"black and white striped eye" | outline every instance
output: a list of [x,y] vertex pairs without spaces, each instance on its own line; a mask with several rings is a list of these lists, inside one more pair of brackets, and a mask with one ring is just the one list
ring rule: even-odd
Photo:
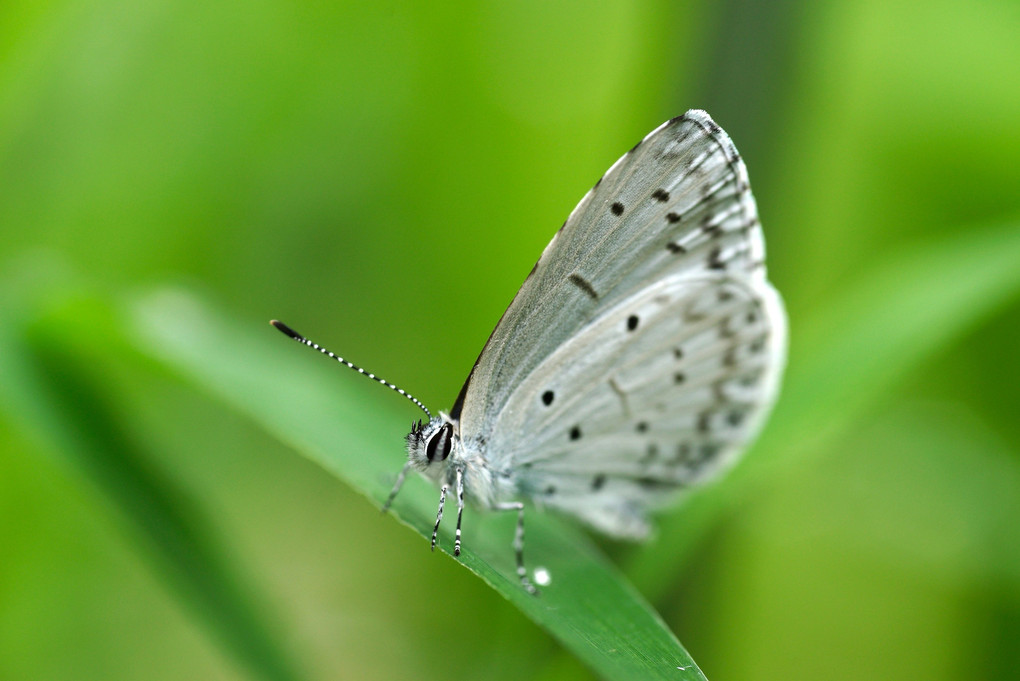
[[445,423],[429,440],[426,446],[426,457],[429,463],[445,460],[449,454],[452,448],[452,435],[453,427],[451,423]]

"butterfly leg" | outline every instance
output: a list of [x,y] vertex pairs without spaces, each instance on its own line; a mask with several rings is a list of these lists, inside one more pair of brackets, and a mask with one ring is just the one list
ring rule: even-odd
[[390,493],[381,510],[381,512],[385,514],[389,509],[396,496],[404,483],[407,473],[412,465],[408,461],[401,470],[398,475],[394,485]]
[[532,584],[528,578],[524,563],[523,554],[524,532],[524,506],[522,502],[504,502],[493,507],[497,510],[517,510],[518,516],[513,545],[516,559],[517,573],[523,587],[530,593],[534,595],[538,594],[537,588]]
[[448,488],[445,484],[443,487],[442,485],[437,516],[432,536],[431,545],[431,550],[434,551],[436,546],[438,530],[442,519],[445,501]]
[[458,507],[458,511],[455,536],[454,555],[459,557],[461,548],[461,523],[464,506],[464,482],[463,469],[457,467],[456,472],[456,486]]

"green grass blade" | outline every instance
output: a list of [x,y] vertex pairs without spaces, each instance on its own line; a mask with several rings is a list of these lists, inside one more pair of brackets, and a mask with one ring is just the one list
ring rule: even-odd
[[[145,348],[190,380],[257,421],[275,435],[380,505],[405,459],[400,442],[410,416],[419,417],[402,401],[289,342],[262,319],[241,324],[223,319],[183,292],[165,291],[137,300],[131,312],[140,348]],[[578,528],[557,518],[532,510],[527,517],[527,560],[532,567],[546,567],[553,579],[538,598],[525,593],[515,576],[511,546],[515,517],[511,514],[482,513],[469,509],[465,515],[465,545],[459,561],[518,607],[605,679],[704,679],[682,646],[653,610]],[[398,518],[426,538],[431,535],[438,492],[417,476],[412,476],[392,507]],[[445,527],[440,548],[451,549],[449,527]],[[428,559],[423,542],[421,560]]]
[[93,486],[111,505],[150,565],[233,656],[250,670],[252,677],[274,681],[294,681],[304,678],[245,588],[241,576],[220,551],[210,520],[202,515],[197,504],[152,465],[150,457],[121,425],[114,392],[104,371],[113,361],[125,361],[124,355],[112,356],[124,347],[113,334],[108,309],[77,300],[52,319],[36,320],[26,326],[9,320],[0,331],[0,405],[74,476]]

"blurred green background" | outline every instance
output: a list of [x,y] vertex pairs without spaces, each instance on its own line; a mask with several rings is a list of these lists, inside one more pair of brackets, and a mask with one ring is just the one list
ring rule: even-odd
[[[670,515],[648,547],[605,546],[664,617],[710,679],[898,679],[1005,678],[1020,666],[1020,359],[1020,77],[1020,4],[1004,1],[867,2],[455,3],[181,2],[7,0],[0,10],[0,679],[244,679],[248,678],[585,679],[592,675],[499,595],[262,428],[137,348],[120,312],[152,287],[179,287],[267,337],[274,316],[413,392],[435,410],[449,408],[489,332],[558,225],[609,165],[652,128],[689,108],[704,108],[729,132],[747,162],[767,238],[771,277],[787,301],[791,323],[790,382],[770,427],[733,478],[706,493],[717,499],[702,531],[685,535],[685,509]],[[386,410],[394,430],[371,435],[391,447],[398,468],[405,426],[416,410],[359,378],[335,370],[339,390]],[[206,583],[176,574],[191,546],[223,570]],[[202,612],[221,595],[241,611]]]

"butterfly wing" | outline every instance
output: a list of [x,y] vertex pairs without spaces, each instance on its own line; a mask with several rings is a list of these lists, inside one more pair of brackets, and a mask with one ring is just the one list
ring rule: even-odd
[[[631,319],[633,306],[648,304],[657,296],[670,299],[662,318],[721,287],[762,310],[772,360],[761,385],[773,385],[782,365],[780,348],[785,339],[781,303],[765,279],[764,244],[744,165],[729,138],[704,112],[693,110],[662,125],[616,162],[579,204],[549,244],[491,335],[450,414],[459,420],[461,438],[485,449],[487,461],[501,470],[530,470],[538,481],[545,462],[559,462],[546,473],[573,465],[584,466],[581,455],[566,460],[559,450],[535,439],[550,412],[542,400],[551,388],[539,386],[540,378],[553,385],[569,375],[578,391],[589,385],[584,379],[604,381],[615,364],[586,360],[575,343],[581,337],[592,347],[609,342],[604,325]],[[639,322],[642,334],[622,338],[611,360],[626,365],[654,351],[671,353],[671,343],[633,345],[650,325]],[[623,530],[621,523],[587,518],[590,522],[614,534],[641,534]],[[587,437],[585,445],[610,451],[613,432],[607,428],[600,444]],[[681,401],[666,401],[676,419],[684,415]],[[584,407],[591,418],[612,414],[595,407]],[[674,342],[688,332],[673,323]],[[570,421],[577,413],[558,413]]]
[[665,277],[625,298],[562,344],[521,382],[497,417],[495,430],[487,444],[487,458],[513,468],[518,491],[542,504],[570,512],[610,535],[639,538],[648,532],[647,511],[674,499],[677,494],[725,469],[756,434],[774,398],[784,358],[785,336],[780,298],[770,286],[758,286],[740,278],[675,275]]

